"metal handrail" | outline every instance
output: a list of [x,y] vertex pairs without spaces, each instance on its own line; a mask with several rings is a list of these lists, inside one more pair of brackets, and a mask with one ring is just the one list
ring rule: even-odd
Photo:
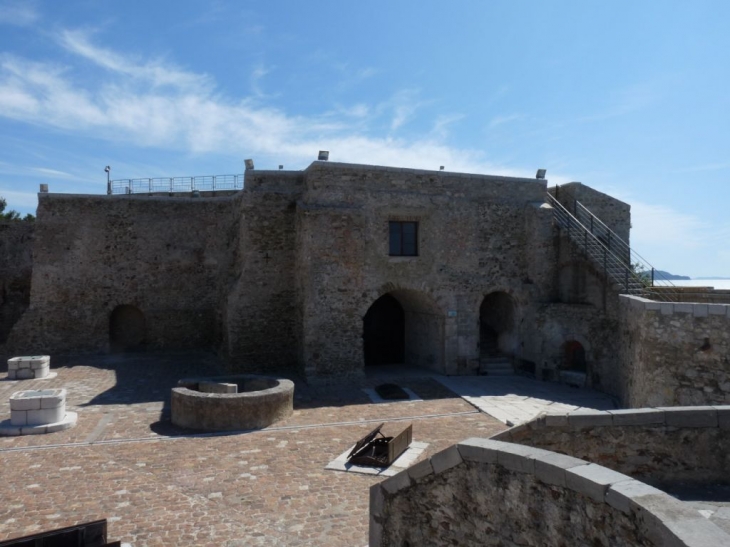
[[241,190],[244,186],[244,174],[234,174],[230,175],[206,175],[200,176],[123,179],[109,181],[109,194],[139,194],[192,192],[193,190],[208,191]]
[[[554,217],[560,227],[565,229],[569,238],[581,248],[586,256],[602,267],[605,276],[620,287],[624,293],[645,296],[650,294],[654,298],[671,302],[671,298],[664,298],[672,294],[656,294],[651,291],[651,286],[645,276],[637,274],[635,267],[619,256],[610,247],[610,239],[604,240],[595,233],[588,228],[561,203],[555,197],[548,193],[547,198],[549,204],[553,206]],[[630,249],[623,257],[631,257]]]

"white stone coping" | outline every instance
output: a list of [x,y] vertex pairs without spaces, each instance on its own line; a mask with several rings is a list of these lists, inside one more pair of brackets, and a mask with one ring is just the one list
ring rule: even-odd
[[642,482],[602,466],[547,450],[482,438],[470,438],[446,449],[394,476],[370,487],[370,514],[369,543],[371,547],[381,546],[386,499],[421,482],[427,482],[434,475],[468,462],[480,465],[498,465],[515,473],[530,474],[544,484],[569,489],[630,516],[639,526],[639,532],[655,544],[694,547],[717,547],[730,545],[730,536],[695,510],[669,495]]
[[514,434],[527,430],[545,427],[560,427],[572,429],[603,427],[624,427],[628,426],[655,427],[695,428],[718,428],[723,430],[730,431],[730,405],[715,405],[713,406],[687,406],[623,409],[602,411],[581,409],[576,411],[556,413],[542,413],[531,421],[494,435],[491,439],[500,440],[511,440]]
[[686,314],[696,317],[721,316],[730,318],[730,304],[687,303],[673,302],[660,302],[636,296],[623,294],[618,297],[624,300],[631,307],[640,310],[658,312],[663,315]]
[[36,370],[37,369],[49,367],[50,363],[50,356],[46,355],[39,356],[19,356],[8,359],[8,370],[17,370],[25,368]]
[[26,390],[16,392],[11,395],[9,402],[11,411],[21,411],[47,409],[56,408],[65,404],[67,392],[64,387],[59,389]]
[[376,467],[355,465],[347,462],[348,455],[354,447],[354,444],[325,467],[324,469],[371,475],[388,476],[393,476],[410,467],[423,453],[430,444],[417,441],[412,441],[409,447],[388,467]]

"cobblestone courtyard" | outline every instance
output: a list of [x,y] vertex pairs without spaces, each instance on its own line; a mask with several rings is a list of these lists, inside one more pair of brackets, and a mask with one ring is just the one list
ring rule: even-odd
[[169,392],[180,378],[222,372],[215,357],[208,355],[137,355],[52,359],[52,370],[58,373],[57,378],[22,382],[4,380],[6,374],[0,374],[0,421],[9,418],[9,396],[20,389],[67,388],[68,409],[79,413],[78,425],[74,429],[46,435],[0,438],[1,481],[0,486],[0,540],[102,518],[109,520],[109,537],[136,545],[171,545],[364,546],[367,542],[369,486],[382,478],[324,470],[327,464],[378,423],[386,421],[386,434],[413,422],[414,440],[429,443],[423,458],[469,436],[487,437],[505,428],[504,424],[480,412],[432,378],[408,376],[397,382],[417,394],[423,401],[373,404],[362,389],[381,383],[375,376],[358,384],[313,388],[296,381],[295,412],[291,418],[261,431],[226,435],[198,434],[173,428],[169,420]]

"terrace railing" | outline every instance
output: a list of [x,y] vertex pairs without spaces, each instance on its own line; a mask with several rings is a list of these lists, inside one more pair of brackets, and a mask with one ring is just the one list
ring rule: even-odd
[[553,208],[555,221],[571,240],[604,274],[612,282],[617,285],[620,293],[642,296],[661,301],[676,301],[678,297],[673,289],[674,287],[668,279],[661,282],[662,291],[653,291],[656,270],[640,255],[631,249],[629,245],[596,216],[570,195],[567,207],[548,192],[547,201]]
[[111,180],[109,184],[109,193],[117,195],[122,194],[182,193],[196,191],[226,191],[243,189],[244,183],[244,174],[239,174],[226,175],[173,177],[126,179]]

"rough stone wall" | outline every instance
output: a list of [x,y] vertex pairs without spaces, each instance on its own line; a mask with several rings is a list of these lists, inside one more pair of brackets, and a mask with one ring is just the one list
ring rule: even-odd
[[30,299],[32,264],[32,247],[35,226],[33,222],[21,221],[1,221],[0,226],[0,347],[3,347],[13,326],[17,322],[28,307]]
[[[529,205],[544,201],[545,181],[478,176],[316,162],[305,173],[307,189],[298,208],[298,254],[303,320],[302,358],[311,377],[362,371],[362,318],[376,299],[391,292],[401,303],[411,324],[425,327],[406,334],[406,353],[410,363],[453,374],[477,371],[479,350],[479,307],[484,296],[497,289],[507,292],[523,307],[541,293],[551,291],[550,277],[529,279],[528,265],[535,267],[528,254],[528,235],[543,234],[535,246],[541,252],[552,233],[549,215]],[[417,257],[390,257],[388,250],[388,221],[417,221],[419,225],[419,252]],[[538,216],[530,230],[526,228],[528,215]],[[426,349],[421,342],[427,339],[431,345]]]
[[727,471],[730,467],[730,406],[718,407],[686,407],[630,409],[611,411],[596,411],[542,416],[531,422],[496,435],[492,439],[511,442],[561,453],[601,465],[648,483],[661,486],[670,483],[729,484],[730,480]]
[[574,491],[563,487],[541,483],[533,475],[514,472],[501,466],[492,465],[488,466],[468,462],[415,485],[406,494],[389,499],[387,510],[390,517],[384,529],[382,545],[442,546],[453,545],[538,546],[588,545],[597,547],[644,546],[654,544],[641,536],[637,522],[605,504],[596,502]]
[[660,303],[636,297],[621,295],[620,300],[620,335],[619,354],[623,402],[628,407],[718,404],[730,404],[730,305],[722,304]]
[[268,371],[297,367],[299,335],[301,328],[300,313],[297,306],[296,229],[296,203],[302,192],[302,174],[298,172],[279,172],[251,171],[246,174],[245,190],[238,204],[236,232],[232,251],[235,257],[228,283],[223,284],[225,331],[223,349],[234,369],[242,371]]
[[621,238],[629,244],[631,223],[630,218],[630,205],[578,182],[573,182],[564,185],[560,185],[556,194],[556,187],[550,188],[550,192],[567,208],[572,212],[572,198],[578,200]]
[[45,194],[39,196],[30,307],[13,329],[9,343],[16,352],[25,353],[101,350],[108,348],[110,315],[118,305],[136,306],[146,317],[146,333],[143,346],[149,348],[196,347],[213,345],[220,334],[219,303],[218,291],[222,274],[229,271],[228,231],[238,197],[202,198],[127,196],[82,196]]
[[[591,278],[591,293],[575,298],[561,293],[560,272],[568,249],[552,223],[552,210],[544,202],[547,181],[318,162],[301,172],[248,171],[243,192],[196,198],[158,195],[106,196],[42,195],[38,213],[36,255],[30,308],[11,335],[16,352],[105,351],[109,346],[111,312],[119,305],[135,306],[144,314],[145,348],[218,347],[235,370],[256,371],[298,366],[312,379],[363,373],[363,316],[377,299],[388,292],[402,304],[406,319],[406,363],[450,374],[476,373],[480,365],[480,307],[486,296],[497,291],[506,294],[513,304],[514,329],[500,335],[500,344],[518,360],[531,359],[548,369],[568,333],[591,338],[597,377],[604,386],[607,323],[600,316],[606,300],[599,292],[600,280]],[[418,221],[418,257],[390,257],[388,247],[388,221]],[[565,304],[592,304],[599,311],[564,311]],[[545,325],[555,336],[540,333]]]
[[370,488],[369,547],[402,546],[452,546],[456,545],[557,546],[578,545],[605,546],[642,545],[698,547],[718,547],[730,544],[730,536],[691,507],[655,488],[626,475],[587,461],[539,448],[488,439],[470,438],[446,449]]

